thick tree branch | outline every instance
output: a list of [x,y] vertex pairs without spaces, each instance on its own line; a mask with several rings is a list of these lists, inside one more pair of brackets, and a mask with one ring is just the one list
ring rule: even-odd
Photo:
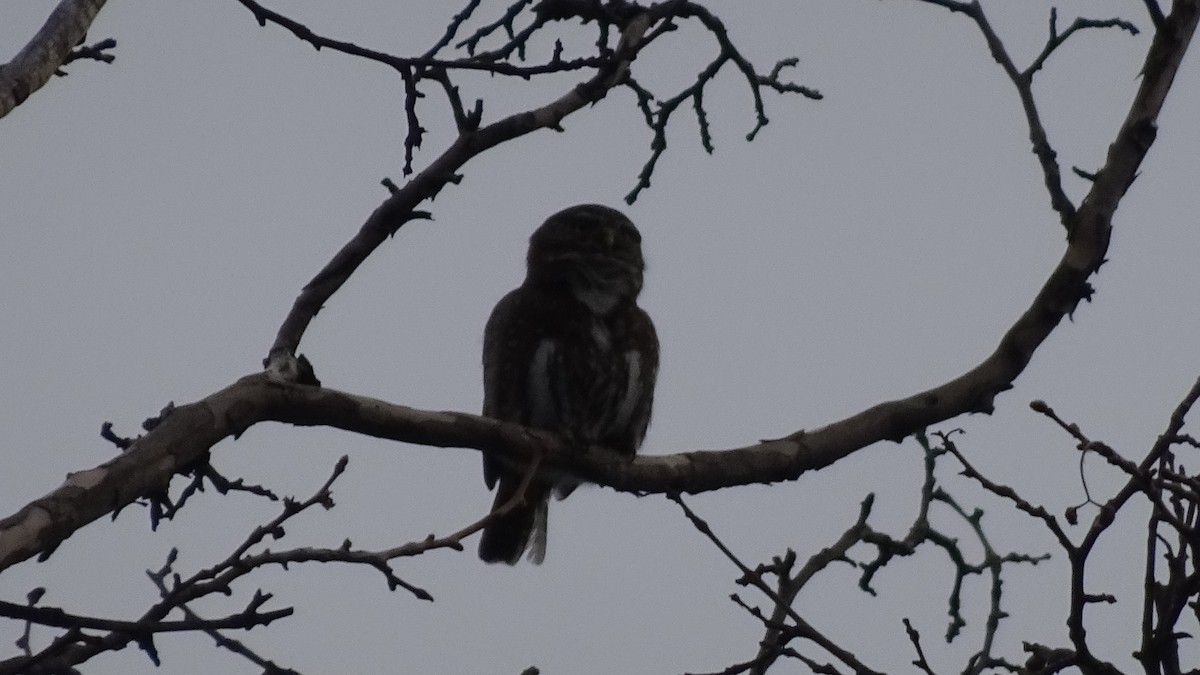
[[8,63],[0,66],[0,117],[4,117],[33,93],[42,87],[67,60],[75,46],[82,42],[95,16],[105,4],[105,0],[62,0],[32,40]]

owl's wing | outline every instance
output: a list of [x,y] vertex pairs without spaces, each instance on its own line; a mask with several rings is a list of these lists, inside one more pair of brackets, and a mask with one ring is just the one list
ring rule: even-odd
[[[539,307],[533,292],[526,288],[520,287],[506,294],[493,309],[484,331],[483,361],[484,397],[482,415],[496,419],[528,425],[530,412],[528,379],[531,366],[535,358],[539,341]],[[485,456],[483,461],[485,482],[490,489],[494,487],[504,466],[496,460]]]
[[622,349],[625,358],[626,392],[619,406],[614,426],[614,433],[609,443],[614,449],[631,455],[636,453],[643,440],[651,418],[654,392],[659,364],[659,343],[654,325],[645,311],[635,305],[630,308],[622,319]]

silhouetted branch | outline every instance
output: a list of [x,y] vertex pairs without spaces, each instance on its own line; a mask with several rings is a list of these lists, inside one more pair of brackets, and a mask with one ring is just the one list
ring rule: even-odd
[[[61,0],[42,26],[26,46],[6,64],[0,64],[0,118],[25,101],[27,97],[39,89],[71,58],[74,48],[83,41],[90,26],[96,15],[105,4],[105,0]],[[99,47],[103,42],[93,47]]]
[[102,423],[101,432],[101,437],[116,446],[119,450],[123,451],[129,448],[133,443],[133,439],[118,436],[112,431],[113,425],[110,421],[106,421]]
[[1023,78],[1027,81],[1032,81],[1033,76],[1041,69],[1050,55],[1068,39],[1071,35],[1080,30],[1098,28],[1118,28],[1136,36],[1139,32],[1136,26],[1130,22],[1119,18],[1114,18],[1105,20],[1089,19],[1078,16],[1065,31],[1059,33],[1057,27],[1057,8],[1052,7],[1050,12],[1049,27],[1049,36],[1042,51],[1022,73]]
[[245,629],[260,625],[266,625],[272,621],[292,614],[292,609],[287,609],[261,613],[256,613],[257,606],[253,606],[240,613],[217,619],[202,619],[175,621],[158,621],[149,623],[117,620],[77,615],[56,607],[30,606],[0,601],[0,616],[45,626],[63,628],[93,629],[132,634],[177,632],[202,630]]
[[1165,18],[1159,5],[1158,4],[1157,0],[1143,0],[1145,6],[1154,26],[1157,28],[1161,28],[1164,24]]
[[433,58],[442,49],[449,45],[454,39],[462,25],[470,18],[481,3],[482,0],[469,0],[464,8],[452,18],[442,36],[423,56],[427,58]]
[[[455,178],[463,162],[501,142],[539,128],[554,128],[566,115],[594,101],[625,80],[626,66],[645,43],[643,36],[665,34],[666,20],[652,33],[651,17],[645,14],[625,29],[625,46],[618,48],[599,74],[547,106],[463,134],[447,152],[394,193],[369,219],[362,239],[355,238],[308,286],[280,330],[269,372],[248,377],[197,402],[177,407],[120,455],[97,467],[70,475],[65,484],[0,522],[0,569],[53,550],[80,527],[143,497],[165,491],[173,474],[196,467],[216,443],[263,421],[332,426],[368,435],[430,445],[476,448],[493,456],[526,463],[539,456],[547,465],[614,488],[644,492],[696,492],[737,485],[795,479],[805,471],[820,469],[880,439],[899,440],[926,427],[968,412],[991,412],[995,396],[1009,388],[1046,338],[1092,291],[1089,279],[1105,259],[1113,215],[1155,138],[1155,121],[1196,26],[1197,2],[1180,0],[1151,42],[1137,94],[1087,197],[1073,216],[1067,249],[1035,298],[1000,341],[995,351],[971,370],[932,389],[881,404],[824,427],[741,448],[644,457],[629,462],[599,450],[581,454],[553,435],[466,414],[422,411],[297,383],[289,364],[306,326],[319,308],[375,246],[415,213],[415,207]],[[1079,607],[1103,597],[1084,592],[1081,580],[1071,590]],[[1082,652],[1076,660],[1085,667],[1104,673],[1104,664]],[[1102,530],[1098,519],[1079,548],[1089,548]],[[1115,498],[1105,504],[1117,508],[1124,502]],[[1164,443],[1180,436],[1176,428]],[[1144,488],[1133,488],[1123,500]]]
[[[158,655],[153,640],[154,634],[166,632],[201,631],[218,638],[220,630],[245,629],[268,624],[293,613],[291,607],[262,613],[259,609],[273,597],[257,591],[241,612],[220,619],[204,619],[185,607],[188,603],[213,594],[231,595],[233,581],[274,560],[268,555],[258,558],[247,553],[251,548],[262,543],[268,536],[279,540],[284,534],[283,523],[316,505],[332,508],[330,487],[346,468],[347,458],[343,457],[335,467],[331,475],[312,497],[304,501],[286,500],[281,514],[265,525],[255,528],[230,556],[216,565],[184,579],[173,571],[178,551],[172,550],[160,571],[147,573],[159,588],[161,599],[136,621],[121,621],[74,615],[57,608],[23,606],[0,602],[0,614],[38,624],[69,629],[42,652],[0,662],[0,675],[7,673],[61,672],[106,651],[120,650],[133,641],[158,665]],[[164,618],[174,610],[185,610],[185,620],[169,621]],[[92,635],[88,631],[107,631],[105,635]],[[168,589],[167,578],[174,580]]]
[[[358,232],[304,288],[280,328],[265,364],[276,372],[286,370],[309,323],[324,304],[374,250],[405,223],[417,216],[416,206],[425,200],[432,199],[446,184],[457,180],[458,170],[473,157],[495,146],[539,129],[558,127],[563,118],[602,98],[626,77],[629,65],[653,38],[645,36],[655,18],[649,13],[643,13],[641,19],[627,27],[619,49],[610,57],[596,62],[596,74],[587,81],[577,85],[558,99],[538,108],[515,114],[478,129],[460,122],[460,135],[443,154],[396,191],[375,210]],[[413,63],[405,67],[420,65],[446,67],[444,63]]]
[[[1200,491],[1200,475],[1187,475],[1171,450],[1172,445],[1194,446],[1191,437],[1180,433],[1187,415],[1200,399],[1200,378],[1172,413],[1167,429],[1150,450],[1147,459],[1156,458],[1148,496],[1155,505],[1147,525],[1146,561],[1143,583],[1143,602],[1142,641],[1135,655],[1148,672],[1182,673],[1180,643],[1200,624]],[[1192,631],[1183,631],[1179,625],[1185,611],[1190,609],[1193,616]],[[1165,533],[1159,524],[1166,522],[1172,529]],[[1172,531],[1175,547],[1167,542]],[[1165,504],[1163,495],[1169,495]]]
[[1049,418],[1079,441],[1077,448],[1084,453],[1091,451],[1101,456],[1110,464],[1120,469],[1127,474],[1132,476],[1140,474],[1138,466],[1124,458],[1112,448],[1101,442],[1092,441],[1083,434],[1077,424],[1069,423],[1059,417],[1051,407],[1042,401],[1033,401],[1030,405],[1031,409]]
[[[463,59],[437,59],[433,55],[446,46],[475,8],[471,3],[453,19],[445,34],[420,58],[397,57],[318,35],[302,24],[264,8],[253,0],[238,0],[253,12],[260,24],[275,23],[318,48],[326,47],[387,64],[400,72],[403,83],[407,129],[403,174],[411,174],[414,152],[422,143],[424,131],[415,107],[422,96],[420,81],[429,79],[439,83],[446,94],[460,136],[446,151],[379,206],[359,231],[304,288],[280,329],[265,364],[280,373],[287,371],[307,325],[332,294],[383,241],[416,215],[415,206],[433,197],[448,183],[457,181],[461,167],[474,156],[494,146],[542,128],[561,129],[561,119],[604,97],[609,90],[628,81],[630,66],[640,51],[674,28],[676,18],[696,19],[717,39],[722,51],[691,86],[661,106],[653,118],[649,106],[655,95],[634,83],[639,106],[656,135],[651,156],[639,177],[639,185],[627,198],[631,202],[646,185],[665,146],[665,128],[673,111],[684,101],[693,100],[702,126],[702,143],[712,150],[702,99],[703,89],[726,63],[732,63],[748,81],[758,119],[754,132],[766,124],[761,88],[819,98],[820,93],[778,78],[783,67],[796,64],[794,59],[780,61],[768,75],[759,74],[731,42],[723,23],[703,6],[681,0],[674,0],[647,6],[621,1],[603,3],[550,0],[539,3],[529,24],[518,30],[515,25],[531,3],[521,0],[511,5],[500,19],[484,26],[458,44],[470,53]],[[451,70],[475,70],[527,78],[551,72],[594,70],[595,76],[552,103],[481,127],[482,100],[468,113],[458,88],[451,81]],[[549,23],[573,17],[598,23],[597,55],[568,61],[561,58],[561,41],[549,61],[539,66],[512,65],[506,59],[524,57],[523,47],[531,34]],[[475,52],[480,41],[502,29],[508,37],[508,43],[491,52]],[[609,43],[610,28],[621,29],[620,40],[615,50]]]
[[[502,50],[498,53],[509,53],[519,45],[524,45],[524,39],[515,45],[513,44],[517,39],[517,31],[515,27],[515,20],[526,8],[533,4],[533,0],[517,0],[496,20],[479,28],[470,36],[457,44],[457,48],[465,48],[470,56],[475,56],[479,43],[484,39],[495,33],[498,29],[503,28],[507,36],[508,44],[513,45],[512,49]],[[537,25],[543,25],[547,19],[542,19]],[[501,58],[494,53],[490,57],[494,59]]]
[[[1031,84],[1032,74],[1037,69],[1032,67],[1024,72],[1018,70],[1002,41],[992,27],[978,1],[962,2],[955,0],[920,0],[926,3],[943,7],[955,12],[962,13],[971,18],[983,36],[994,59],[1002,68],[1017,90],[1024,112],[1034,153],[1039,160],[1052,208],[1057,212],[1064,227],[1071,233],[1076,214],[1075,206],[1066,195],[1062,186],[1061,173],[1056,154],[1050,144],[1033,95]],[[1046,55],[1054,49],[1048,42]]]
[[[1074,545],[1055,518],[1021,498],[1013,489],[997,484],[982,476],[946,438],[945,448],[963,464],[965,474],[991,492],[1013,503],[1017,508],[1041,520],[1056,537],[1070,564],[1070,598],[1066,616],[1071,648],[1052,648],[1036,643],[1026,643],[1025,648],[1030,655],[1026,665],[1027,672],[1056,673],[1073,666],[1086,674],[1119,675],[1120,670],[1094,653],[1095,646],[1087,640],[1086,611],[1088,605],[1116,603],[1115,595],[1087,591],[1086,577],[1090,555],[1101,538],[1135,496],[1143,495],[1152,506],[1146,532],[1146,559],[1143,586],[1142,645],[1135,655],[1149,673],[1180,673],[1179,639],[1188,634],[1177,626],[1185,610],[1191,608],[1200,621],[1200,570],[1197,566],[1200,542],[1200,476],[1190,476],[1178,468],[1170,448],[1189,437],[1181,432],[1187,414],[1200,398],[1199,378],[1172,413],[1166,429],[1137,464],[1126,459],[1107,444],[1089,438],[1077,424],[1065,421],[1043,401],[1034,401],[1030,406],[1072,436],[1082,453],[1095,452],[1127,476],[1126,483],[1104,502],[1089,501],[1097,508],[1080,543]],[[1078,506],[1068,510],[1067,519],[1073,526],[1078,520]],[[1167,542],[1173,532],[1176,546]],[[1171,529],[1164,533],[1163,524]]]
[[905,628],[906,634],[918,657],[911,663],[927,675],[936,675],[932,670],[925,656],[924,651],[921,645],[919,632],[913,627],[909,618],[905,617],[901,620]]
[[[136,621],[122,621],[71,614],[59,608],[24,606],[0,601],[0,615],[22,620],[28,623],[68,629],[41,652],[0,661],[0,675],[69,672],[73,665],[82,663],[103,652],[119,650],[131,643],[137,644],[157,667],[160,663],[153,636],[161,633],[226,630],[231,629],[246,630],[258,626],[264,626],[294,613],[291,607],[262,613],[258,609],[272,597],[257,592],[241,612],[217,619],[203,619],[193,615],[178,621],[167,621],[164,617],[180,605],[166,601],[158,603]],[[104,631],[100,636],[87,631]]]
[[[678,504],[694,527],[706,537],[731,562],[740,570],[741,574],[736,581],[737,585],[753,587],[767,597],[776,611],[784,615],[783,619],[767,619],[757,610],[743,605],[767,626],[768,631],[777,631],[779,636],[774,643],[781,648],[793,639],[798,638],[809,641],[825,650],[859,675],[883,675],[864,664],[851,652],[841,647],[825,636],[796,612],[791,603],[765,581],[765,575],[769,573],[779,577],[781,587],[787,578],[790,567],[795,558],[792,552],[785,558],[776,557],[771,565],[762,565],[753,571],[733,553],[717,536],[708,524],[686,505],[678,493],[668,493],[667,497]],[[752,663],[751,672],[764,672],[768,664],[760,663],[757,657]],[[864,510],[869,511],[869,505],[864,505]],[[782,649],[774,649],[777,655]],[[741,601],[734,595],[735,602]]]
[[[110,38],[99,41],[89,46],[84,46],[73,49],[63,61],[64,66],[78,59],[94,60],[106,63],[112,63],[115,59],[115,55],[108,53],[107,50],[115,48],[117,43],[114,39]],[[56,75],[65,76],[67,73],[59,68],[55,73]]]
[[[812,641],[856,672],[869,672],[849,651],[829,642],[798,616],[792,605],[801,591],[822,571],[835,562],[848,562],[861,568],[859,588],[874,596],[871,582],[877,572],[897,558],[911,556],[926,544],[940,548],[956,569],[948,602],[951,619],[945,639],[952,642],[967,623],[962,613],[962,591],[967,577],[986,574],[989,579],[989,604],[980,646],[962,672],[973,675],[996,669],[1018,672],[1019,666],[993,654],[995,640],[1001,620],[1008,615],[1001,608],[1002,571],[1009,564],[1038,564],[1049,556],[996,552],[982,526],[982,510],[967,511],[937,483],[935,473],[937,458],[952,451],[950,434],[938,433],[943,445],[935,448],[922,433],[917,438],[924,451],[924,476],[917,515],[903,538],[898,540],[867,525],[875,498],[870,494],[863,500],[857,520],[830,546],[812,555],[802,567],[796,570],[797,554],[792,550],[750,570],[675,493],[667,496],[678,503],[695,528],[703,534],[743,572],[736,583],[761,590],[769,601],[770,616],[734,596],[735,602],[763,624],[766,631],[755,658],[727,669],[723,673],[745,672],[764,674],[782,654],[808,660],[801,649],[788,644],[797,637]],[[937,504],[942,504],[966,523],[984,553],[978,563],[969,562],[957,539],[933,527],[930,522],[931,509]],[[905,618],[905,631],[918,653],[917,666],[931,673],[916,631]],[[860,544],[874,548],[874,556],[865,562],[854,563],[849,551]],[[773,589],[766,579],[769,575],[776,579]]]
[[318,50],[327,49],[387,65],[399,71],[415,68],[437,68],[486,72],[491,74],[516,77],[524,79],[537,75],[595,68],[607,65],[607,60],[595,57],[526,66],[520,66],[480,56],[471,56],[459,59],[442,59],[430,56],[403,57],[360,46],[354,43],[320,35],[303,24],[265,7],[254,0],[237,0],[252,13],[261,27],[271,23],[286,29],[299,39],[308,43]]
[[[626,82],[638,97],[638,104],[653,135],[650,146],[651,154],[638,176],[638,182],[624,199],[632,205],[643,189],[649,188],[658,160],[666,149],[666,129],[672,116],[683,103],[690,101],[697,117],[702,147],[711,154],[714,150],[706,110],[703,104],[704,90],[727,65],[731,63],[748,83],[756,115],[756,124],[745,137],[750,142],[768,122],[761,91],[765,87],[779,93],[795,93],[814,100],[820,100],[823,96],[816,90],[779,79],[783,68],[796,66],[798,59],[790,58],[779,61],[767,75],[760,74],[750,62],[732,42],[722,21],[702,6],[691,2],[676,2],[676,15],[680,18],[694,18],[699,20],[718,43],[719,51],[718,56],[700,72],[692,84],[670,97],[659,101],[655,110],[651,111],[649,103],[658,99],[654,94],[636,82]],[[660,30],[667,30],[672,24],[664,24]]]
[[380,572],[386,578],[390,591],[402,588],[421,600],[433,601],[432,596],[426,591],[400,579],[391,568],[389,561],[402,557],[413,557],[435,549],[445,548],[463,550],[462,541],[509,512],[521,503],[538,464],[536,459],[526,472],[522,483],[511,499],[499,508],[452,534],[440,537],[431,534],[420,540],[376,551],[353,549],[349,538],[337,549],[308,547],[279,551],[265,551],[255,554],[245,554],[249,547],[260,542],[264,535],[282,532],[281,525],[293,515],[318,503],[329,508],[332,504],[328,487],[344,467],[347,457],[343,457],[335,474],[321,491],[307,502],[285,505],[285,512],[274,521],[256,529],[244,545],[211,573],[204,575],[221,586],[228,587],[232,580],[254,569],[268,565],[279,565],[285,568],[294,563],[315,562],[338,562],[369,566]]
[[[301,675],[298,671],[280,666],[273,661],[263,657],[240,641],[226,635],[215,629],[204,629],[203,632],[213,639],[217,646],[245,658],[263,670],[264,675]],[[147,571],[148,576],[158,589],[161,596],[165,597],[169,592],[166,583],[166,579],[171,573],[171,567],[175,558],[172,557],[164,567],[157,572]],[[178,608],[188,620],[203,620],[188,605],[180,605]]]
[[154,497],[152,505],[152,528],[156,528],[160,520],[171,520],[186,504],[194,495],[204,491],[204,481],[208,480],[221,495],[231,492],[244,492],[278,502],[279,497],[272,491],[264,486],[246,483],[244,479],[229,480],[206,461],[196,466],[191,472],[192,480],[181,491],[178,498],[172,500],[168,494],[164,493]]
[[1021,497],[1013,488],[995,482],[982,475],[953,444],[946,444],[947,451],[954,456],[963,466],[963,475],[976,481],[985,489],[998,496],[1013,503],[1018,509],[1027,514],[1042,521],[1045,525],[1055,536],[1062,548],[1069,553],[1076,548],[1054,516],[1040,506],[1035,506]]
[[[462,549],[462,541],[520,504],[538,466],[535,461],[526,472],[521,486],[506,504],[444,538],[430,535],[423,539],[377,551],[355,550],[348,539],[338,548],[303,547],[278,551],[254,551],[269,539],[278,540],[286,535],[285,523],[318,505],[327,509],[334,507],[331,488],[347,467],[348,457],[341,458],[324,484],[306,500],[285,499],[280,515],[254,529],[225,559],[184,579],[173,569],[179,552],[172,550],[161,569],[146,572],[159,589],[161,600],[137,621],[118,621],[70,614],[61,609],[35,606],[38,597],[31,594],[28,606],[0,601],[0,615],[36,624],[71,629],[40,654],[27,653],[25,658],[0,662],[0,674],[16,672],[54,672],[86,660],[103,651],[119,649],[135,641],[158,663],[152,635],[165,632],[204,631],[222,646],[277,674],[294,672],[278,666],[220,632],[227,629],[248,629],[292,614],[291,608],[267,612],[258,611],[273,596],[257,591],[242,612],[218,619],[203,619],[190,609],[187,604],[214,594],[231,595],[235,581],[263,567],[276,564],[286,569],[291,565],[308,562],[336,562],[370,566],[385,576],[390,590],[402,588],[421,600],[433,600],[428,592],[399,578],[391,567],[390,560],[418,555],[439,548]],[[167,621],[163,617],[177,608],[186,614],[183,621]],[[109,631],[107,636],[88,635],[89,630]]]
[[[443,36],[420,57],[401,57],[321,35],[299,22],[267,8],[254,0],[238,0],[251,11],[259,25],[276,24],[317,49],[324,48],[388,65],[399,73],[403,82],[407,133],[404,144],[405,157],[403,172],[406,176],[412,173],[413,155],[421,144],[424,130],[416,110],[417,100],[423,97],[420,85],[427,73],[436,73],[434,79],[448,86],[449,71],[476,71],[525,79],[545,74],[587,70],[604,71],[619,67],[612,59],[615,52],[606,44],[600,44],[597,55],[567,60],[561,59],[561,44],[546,63],[535,65],[519,65],[509,62],[514,56],[523,61],[525,46],[531,36],[557,18],[566,18],[542,10],[548,3],[539,4],[529,25],[519,31],[514,31],[514,23],[530,4],[530,0],[521,0],[509,7],[500,19],[483,27],[457,45],[467,49],[468,57],[456,59],[440,59],[435,55],[448,45],[480,3],[474,0],[452,18]],[[624,30],[635,16],[648,16],[653,24],[670,13],[661,6],[645,8],[633,3],[623,3],[621,14],[606,18],[619,19],[618,27]],[[478,42],[502,27],[510,37],[507,43],[494,51],[475,53]],[[461,132],[475,131],[478,121],[471,128],[461,123],[464,118],[461,103],[451,102]],[[608,36],[608,24],[602,24],[602,35]],[[641,41],[643,45],[653,40],[653,35]],[[631,59],[636,49],[625,55]]]

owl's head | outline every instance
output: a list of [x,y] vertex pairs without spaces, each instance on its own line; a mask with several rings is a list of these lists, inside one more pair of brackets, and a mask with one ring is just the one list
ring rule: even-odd
[[569,290],[599,313],[604,313],[622,299],[635,299],[642,288],[644,264],[641,247],[641,235],[631,221],[617,210],[598,204],[585,204],[571,207],[552,215],[531,236],[527,260],[529,281]]

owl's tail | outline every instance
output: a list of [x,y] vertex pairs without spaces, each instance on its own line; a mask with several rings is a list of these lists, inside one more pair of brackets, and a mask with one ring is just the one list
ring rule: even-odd
[[[546,549],[549,490],[535,483],[527,486],[525,500],[484,528],[479,545],[479,558],[488,563],[503,562],[510,565],[515,565],[528,548],[528,559],[534,564],[542,564]],[[522,477],[518,475],[505,475],[500,478],[496,496],[492,507],[494,512],[505,505],[513,498],[520,486]]]

